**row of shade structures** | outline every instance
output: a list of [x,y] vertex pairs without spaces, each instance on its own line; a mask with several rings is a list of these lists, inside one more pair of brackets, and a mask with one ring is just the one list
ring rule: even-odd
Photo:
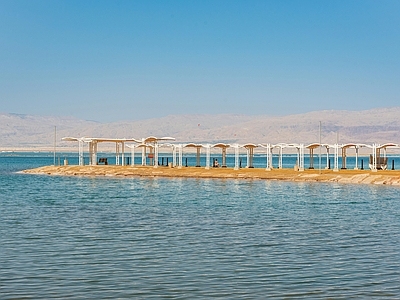
[[[326,168],[330,168],[330,149],[334,149],[334,171],[339,171],[339,155],[341,151],[341,169],[347,169],[347,149],[355,147],[356,164],[354,169],[359,169],[358,162],[359,149],[364,147],[373,149],[370,158],[370,167],[373,171],[379,168],[383,168],[383,164],[386,164],[386,149],[390,147],[393,148],[400,148],[397,144],[385,144],[381,145],[377,144],[370,145],[362,144],[345,144],[341,145],[337,144],[332,145],[315,143],[304,146],[304,144],[261,144],[257,145],[253,144],[243,144],[245,145],[220,143],[216,144],[196,144],[192,143],[188,144],[167,144],[155,146],[155,150],[154,160],[151,164],[157,167],[158,163],[158,147],[172,147],[173,166],[182,167],[183,148],[196,148],[196,167],[200,167],[200,162],[201,148],[206,148],[206,168],[210,168],[210,152],[211,148],[220,148],[222,153],[222,162],[221,167],[226,167],[226,157],[228,148],[234,148],[235,162],[234,169],[239,169],[239,149],[244,147],[247,151],[246,168],[253,168],[254,149],[260,147],[266,149],[266,170],[272,170],[273,149],[278,149],[278,168],[282,170],[283,160],[283,149],[288,148],[295,148],[297,151],[297,162],[295,167],[300,171],[304,170],[304,152],[307,148],[310,154],[309,169],[314,169],[314,154],[316,149],[321,147],[326,149]],[[142,165],[145,165],[146,152],[142,151]],[[132,145],[132,157],[134,157],[134,150],[135,146]],[[152,154],[153,149],[150,145],[150,153]],[[144,147],[142,144],[135,147]],[[383,157],[381,157],[381,150],[383,153]]]
[[[240,148],[246,148],[247,159],[246,167],[253,168],[254,149],[260,147],[264,149],[266,153],[266,170],[273,169],[272,163],[273,153],[273,149],[278,149],[278,168],[282,169],[283,150],[290,148],[296,149],[297,155],[297,162],[296,166],[299,171],[304,170],[304,151],[308,148],[310,155],[310,169],[314,169],[314,153],[317,148],[326,148],[327,169],[329,165],[330,149],[334,149],[334,170],[339,171],[339,152],[341,152],[342,162],[341,169],[346,169],[347,150],[350,148],[355,148],[356,162],[355,169],[358,169],[358,161],[359,149],[364,147],[372,149],[372,153],[370,156],[370,169],[375,170],[382,167],[386,160],[386,148],[400,148],[398,144],[388,143],[382,145],[378,144],[369,145],[365,144],[334,144],[334,145],[314,143],[306,146],[303,144],[288,144],[284,143],[272,144],[232,144],[221,143],[213,144],[198,144],[194,143],[182,144],[160,144],[161,141],[172,141],[176,139],[169,137],[158,138],[153,136],[141,139],[124,139],[90,138],[85,137],[79,138],[65,137],[63,141],[77,141],[79,144],[79,166],[84,164],[84,145],[86,142],[89,146],[89,165],[97,164],[98,143],[107,142],[115,143],[116,149],[116,165],[125,165],[125,145],[131,149],[131,165],[134,164],[135,149],[142,149],[142,165],[146,165],[147,150],[149,150],[150,165],[158,167],[159,147],[172,149],[173,166],[182,167],[183,148],[196,148],[196,166],[200,168],[200,157],[202,148],[206,148],[206,169],[210,168],[211,152],[211,148],[217,148],[221,149],[222,155],[221,167],[226,167],[226,157],[228,148],[234,148],[235,162],[234,169],[240,169],[239,156]],[[383,151],[383,157],[380,156]]]
[[166,144],[158,145],[160,144],[148,145],[128,145],[131,149],[131,163],[134,164],[135,148],[142,148],[142,165],[146,165],[146,148],[149,148],[150,153],[150,157],[155,159],[150,162],[154,167],[158,167],[158,156],[160,147],[172,149],[172,166],[179,168],[183,166],[182,161],[184,148],[196,148],[196,167],[200,167],[201,148],[206,148],[206,169],[209,169],[211,166],[211,148],[217,148],[221,149],[222,154],[222,158],[221,167],[227,167],[226,162],[227,148],[235,148],[235,169],[239,169],[240,164],[239,159],[239,148],[244,147],[247,151],[247,167],[252,169],[253,165],[254,148],[258,146],[254,144],[247,144],[243,145],[235,144],[232,145],[223,143],[211,144],[200,144],[190,143],[188,144]]

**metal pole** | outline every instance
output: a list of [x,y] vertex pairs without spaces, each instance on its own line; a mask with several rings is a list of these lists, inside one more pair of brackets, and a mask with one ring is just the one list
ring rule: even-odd
[[319,172],[321,175],[321,121],[319,121]]
[[54,152],[53,163],[55,167],[56,164],[56,126],[54,126]]

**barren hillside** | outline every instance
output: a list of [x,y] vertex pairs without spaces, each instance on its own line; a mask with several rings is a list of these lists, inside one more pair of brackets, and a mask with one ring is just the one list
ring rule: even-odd
[[174,136],[178,142],[214,142],[218,141],[243,143],[247,142],[260,143],[270,143],[285,142],[292,143],[301,142],[306,143],[319,141],[319,124],[321,120],[322,128],[322,143],[334,143],[339,136],[339,143],[352,142],[379,143],[388,142],[400,143],[400,107],[393,108],[384,108],[362,111],[319,111],[302,114],[283,116],[273,116],[260,115],[256,116],[240,115],[172,115],[161,118],[135,121],[129,120],[110,123],[101,123],[76,119],[71,117],[60,117],[8,114],[0,114],[0,149],[39,148],[51,147],[54,142],[54,128],[57,127],[57,143],[59,147],[71,145],[61,141],[61,137],[68,136],[80,137],[84,136],[118,138],[139,138],[152,135],[157,136]]

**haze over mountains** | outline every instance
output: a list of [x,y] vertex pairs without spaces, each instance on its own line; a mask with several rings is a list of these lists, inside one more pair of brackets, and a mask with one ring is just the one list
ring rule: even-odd
[[54,143],[55,126],[57,126],[57,147],[68,147],[75,146],[70,143],[61,141],[61,137],[70,136],[76,137],[139,138],[150,136],[168,136],[175,137],[177,142],[204,142],[273,143],[283,142],[290,143],[310,143],[319,141],[319,120],[322,125],[321,135],[323,143],[335,143],[339,136],[339,143],[355,142],[360,143],[383,143],[387,142],[400,143],[400,107],[392,107],[358,111],[318,111],[302,114],[283,116],[274,116],[260,115],[256,116],[242,115],[172,115],[161,118],[135,121],[123,121],[108,123],[100,123],[92,121],[81,120],[71,117],[37,116],[4,113],[0,115],[0,150],[15,150],[27,148],[50,149]]

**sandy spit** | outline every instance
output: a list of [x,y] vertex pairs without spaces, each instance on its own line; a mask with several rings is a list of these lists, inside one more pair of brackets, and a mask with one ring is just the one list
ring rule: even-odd
[[331,170],[307,170],[300,172],[289,169],[276,169],[269,171],[260,168],[234,170],[231,168],[212,168],[208,170],[202,167],[198,168],[194,167],[170,168],[161,166],[157,168],[152,167],[134,166],[95,165],[97,166],[46,166],[22,171],[21,173],[30,174],[41,174],[63,176],[96,176],[119,177],[136,177],[140,176],[151,177],[177,177],[200,178],[221,178],[244,179],[277,180],[281,180],[301,182],[332,182],[358,184],[382,184],[400,186],[400,171],[392,171],[388,170],[384,171],[372,172],[369,170],[340,170],[338,173]]

